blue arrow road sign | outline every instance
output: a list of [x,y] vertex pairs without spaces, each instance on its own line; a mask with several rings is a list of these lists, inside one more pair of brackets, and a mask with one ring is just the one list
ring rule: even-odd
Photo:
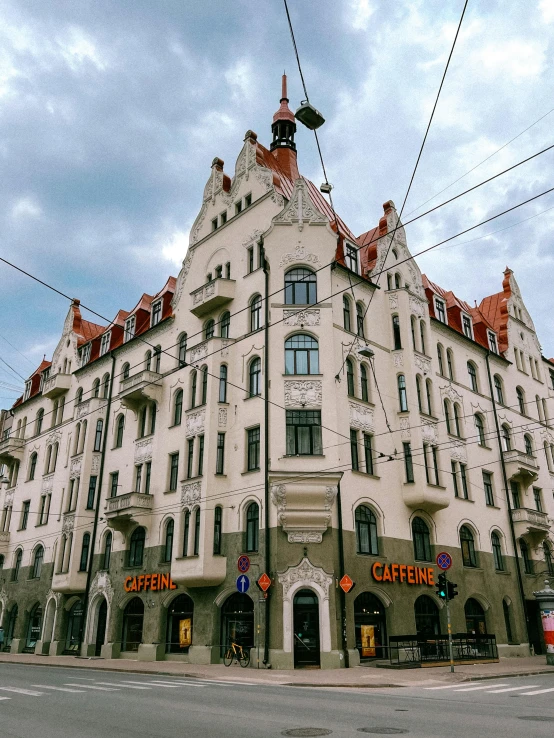
[[250,582],[248,576],[242,575],[237,578],[236,583],[237,590],[241,593],[245,593],[249,590]]

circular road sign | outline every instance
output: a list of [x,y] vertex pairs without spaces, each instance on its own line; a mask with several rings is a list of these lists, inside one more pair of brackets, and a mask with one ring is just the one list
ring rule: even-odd
[[448,570],[452,565],[452,558],[450,554],[446,552],[440,552],[436,558],[436,563],[439,568],[443,570]]
[[250,558],[246,555],[241,555],[238,559],[237,564],[239,572],[244,573],[248,572],[250,567]]

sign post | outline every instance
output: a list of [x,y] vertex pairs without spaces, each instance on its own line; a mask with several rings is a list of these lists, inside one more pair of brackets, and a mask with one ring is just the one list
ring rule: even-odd
[[[454,670],[453,647],[452,636],[452,632],[449,599],[449,589],[445,574],[445,580],[446,584],[445,593],[445,599],[447,615],[447,624],[449,648],[450,670],[453,674]],[[444,573],[452,566],[452,557],[446,552],[441,552],[437,555],[436,560],[437,565]]]

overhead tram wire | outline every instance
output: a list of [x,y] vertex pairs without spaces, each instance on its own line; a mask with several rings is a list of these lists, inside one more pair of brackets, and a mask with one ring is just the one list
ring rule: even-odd
[[24,377],[1,357],[0,356],[0,361],[8,367],[11,371],[12,372],[25,382],[26,380]]
[[35,366],[35,363],[27,356],[17,349],[17,347],[12,344],[6,337],[1,334],[0,333],[0,338],[3,340],[13,349],[23,358],[33,366]]

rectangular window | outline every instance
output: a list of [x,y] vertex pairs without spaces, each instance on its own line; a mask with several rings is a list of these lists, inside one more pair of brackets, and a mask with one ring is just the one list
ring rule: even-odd
[[80,480],[80,478],[75,478],[70,480],[69,495],[67,510],[67,512],[71,512],[75,510],[77,506],[78,495]]
[[160,322],[161,318],[162,310],[162,302],[158,301],[152,305],[151,322],[152,327],[156,325]]
[[144,494],[150,494],[151,471],[151,463],[150,461],[145,463],[145,475]]
[[204,435],[200,435],[198,438],[198,473],[197,471],[198,476],[202,476],[203,472],[204,447]]
[[86,509],[94,509],[96,487],[97,481],[97,476],[91,476],[89,480],[89,485],[88,492],[87,496]]
[[143,465],[141,464],[135,467],[136,472],[135,473],[135,492],[141,493],[142,489],[142,477]]
[[24,400],[25,401],[29,398],[31,390],[31,381],[28,381],[25,383]]
[[436,446],[431,446],[433,463],[434,479],[434,484],[438,486],[440,483],[439,475],[438,454],[438,450]]
[[248,274],[254,271],[254,251],[253,247],[249,247],[247,250]]
[[351,428],[350,433],[351,460],[352,469],[357,471],[359,470],[358,447],[358,432]]
[[117,496],[118,489],[119,483],[118,485],[119,472],[115,471],[110,474],[110,497],[113,498]]
[[485,496],[486,506],[494,506],[494,497],[492,479],[492,473],[484,471],[482,473]]
[[344,256],[346,267],[357,274],[358,274],[358,252],[356,247],[350,243],[346,243],[345,248],[345,252]]
[[534,498],[535,508],[538,512],[543,512],[542,501],[541,489],[539,488],[533,487],[533,494]]
[[520,509],[521,505],[520,490],[519,483],[515,481],[510,481],[510,485],[512,497],[512,505],[513,509]]
[[247,430],[247,469],[248,471],[260,469],[260,428],[257,427]]
[[110,345],[111,335],[111,331],[102,335],[101,339],[100,350],[100,356],[105,355],[109,351]]
[[445,306],[445,302],[435,297],[435,313],[438,320],[444,324],[448,324]]
[[242,200],[239,200],[239,201],[235,203],[235,214],[238,215],[242,210]]
[[423,452],[425,472],[426,477],[426,481],[429,485],[430,482],[429,463],[429,448],[428,444],[423,444]]
[[178,484],[178,476],[179,456],[179,452],[170,454],[170,463],[169,486],[169,491],[176,491]]
[[457,499],[460,495],[459,494],[459,489],[457,475],[457,462],[453,460],[451,462],[451,470],[453,482],[454,490],[454,494]]
[[39,520],[38,524],[41,525],[45,524],[45,519],[44,521],[46,508],[47,496],[42,494],[41,498],[39,514]]
[[216,474],[224,474],[224,457],[225,433],[218,433],[217,436],[216,462]]
[[489,331],[488,333],[488,337],[489,347],[492,352],[496,354],[498,354],[498,348],[497,344],[496,335],[495,333]]
[[136,318],[134,315],[126,320],[125,325],[124,342],[130,341],[135,335]]
[[[81,350],[80,355],[81,360],[80,363],[81,366],[85,366],[89,362],[90,358],[91,350],[91,343],[86,344]],[[41,377],[45,382],[46,379],[44,371]]]
[[252,197],[251,192],[244,197],[244,207],[247,208],[251,206],[252,202]]
[[183,557],[187,557],[188,555],[189,532],[190,528],[190,511],[186,510],[184,514],[184,519],[183,542]]
[[462,324],[464,333],[468,338],[473,339],[473,335],[472,324],[470,317],[462,313]]
[[459,464],[460,469],[460,473],[462,485],[462,491],[464,499],[469,499],[468,481],[467,476],[467,465],[462,463]]
[[550,381],[551,383],[551,388],[554,389],[554,372],[553,370],[549,370]]
[[213,547],[213,551],[214,555],[221,555],[222,528],[222,507],[217,506],[214,511],[214,530]]
[[372,439],[372,435],[364,433],[363,436],[364,443],[365,465],[366,473],[372,475],[374,474],[373,454]]
[[217,230],[218,226],[218,220],[219,219],[215,218],[211,220],[212,228],[212,232],[216,230]]
[[225,211],[220,214],[220,224],[223,225],[227,222],[227,211]]
[[411,446],[410,442],[403,442],[403,449],[405,465],[406,483],[413,483],[414,481],[413,464]]
[[23,501],[22,513],[21,526],[20,525],[21,530],[25,530],[27,527],[30,508],[30,501]]
[[196,509],[195,518],[194,545],[193,552],[195,556],[199,556],[200,538],[200,532],[201,512],[199,508]]
[[262,243],[258,241],[258,266],[259,268],[263,268],[264,264],[264,248]]
[[194,438],[188,439],[188,445],[187,468],[187,478],[192,478],[193,474],[193,468],[194,446]]
[[321,420],[321,411],[312,411],[286,410],[286,451],[287,455],[319,455],[323,454],[322,445]]

